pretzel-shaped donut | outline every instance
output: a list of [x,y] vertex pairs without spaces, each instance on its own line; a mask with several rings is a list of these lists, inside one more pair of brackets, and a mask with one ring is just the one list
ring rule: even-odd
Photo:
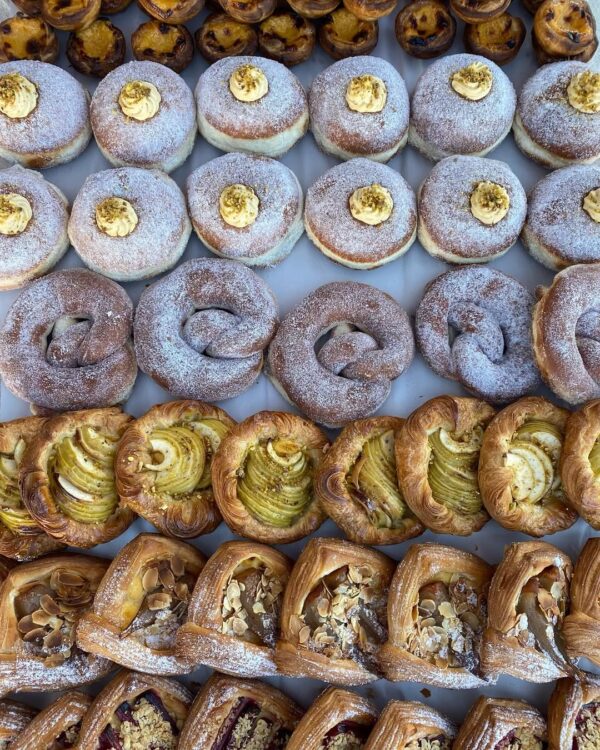
[[[406,370],[414,357],[414,338],[407,313],[391,296],[369,285],[355,282],[334,282],[320,287],[307,296],[283,321],[270,347],[268,361],[269,375],[278,389],[308,417],[327,426],[336,427],[375,412],[387,398],[391,389],[391,382]],[[330,332],[330,337],[317,352],[315,346],[321,337]]]
[[130,339],[134,306],[124,289],[114,282],[94,272],[78,267],[52,273],[28,285],[13,304],[0,331],[0,373],[7,388],[19,397],[30,402],[34,411],[64,411],[109,406],[125,401],[132,390],[137,373],[137,366]]
[[528,290],[517,281],[499,271],[484,266],[469,266],[448,271],[435,279],[428,285],[416,312],[416,332],[418,347],[432,369],[443,377],[459,381],[465,388],[485,400],[496,403],[503,403],[533,392],[540,382],[532,351],[531,320],[534,299]]
[[246,390],[259,376],[263,362],[263,352],[273,336],[278,322],[278,306],[273,293],[265,282],[251,270],[236,261],[196,258],[180,265],[177,269],[153,284],[143,292],[137,308],[134,324],[135,347],[140,368],[164,388],[179,398],[219,401],[236,396]]

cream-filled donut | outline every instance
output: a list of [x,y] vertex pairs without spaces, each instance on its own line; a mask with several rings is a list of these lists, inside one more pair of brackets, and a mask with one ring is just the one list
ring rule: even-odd
[[0,156],[10,162],[36,168],[47,168],[70,161],[75,158],[86,148],[91,136],[89,109],[89,95],[80,83],[66,71],[48,63],[29,60],[22,60],[0,64]]
[[470,54],[458,54],[441,58],[430,65],[420,77],[412,97],[409,142],[428,158],[434,161],[456,154],[483,156],[500,144],[511,130],[516,104],[516,95],[513,85],[505,73],[494,63],[486,58]]
[[217,61],[200,76],[195,92],[199,131],[207,141],[224,152],[237,151],[277,157],[288,151],[307,131],[309,117],[306,95],[300,82],[293,73],[276,61],[250,56],[235,56]]
[[404,80],[392,65],[385,60],[372,56],[358,56],[339,60],[321,72],[314,80],[309,93],[309,105],[312,131],[316,141],[322,150],[344,160],[362,156],[385,163],[407,143],[409,120],[409,100]]
[[151,277],[174,266],[185,250],[191,231],[184,195],[172,179],[159,170],[147,170],[129,167],[123,167],[99,172],[88,176],[74,201],[68,228],[70,241],[85,264],[93,270],[117,281],[132,281]]
[[302,188],[293,172],[281,163],[267,157],[238,153],[230,153],[212,160],[201,166],[188,177],[186,191],[190,215],[195,230],[200,240],[216,255],[239,261],[249,266],[273,266],[288,256],[304,229],[302,218],[303,204]]
[[110,163],[116,166],[129,166],[160,169],[169,173],[182,164],[192,151],[196,135],[195,109],[193,95],[186,83],[178,74],[161,64],[148,61],[136,61],[122,65],[111,72],[98,84],[91,101],[91,123],[98,147]]
[[454,156],[444,159],[435,165],[419,190],[418,211],[419,216],[418,235],[420,243],[433,256],[456,264],[485,262],[503,255],[516,242],[526,217],[527,205],[526,194],[517,177],[506,163],[491,159],[467,156]]
[[44,179],[40,173],[15,165],[0,172],[0,290],[14,289],[22,286],[27,282],[44,274],[54,266],[68,248],[67,225],[69,216],[67,199],[57,187]]
[[305,227],[308,235],[319,250],[328,257],[351,268],[368,269],[387,263],[404,254],[412,244],[416,236],[417,218],[416,198],[412,189],[399,173],[386,165],[377,163],[364,158],[357,158],[333,167],[322,175],[307,191],[305,214]]

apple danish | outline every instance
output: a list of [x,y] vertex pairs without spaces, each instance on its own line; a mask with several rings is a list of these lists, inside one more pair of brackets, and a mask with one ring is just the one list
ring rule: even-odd
[[492,579],[488,599],[488,626],[485,632],[482,653],[482,666],[484,673],[492,676],[507,674],[529,682],[544,683],[564,676],[573,670],[564,652],[561,631],[569,600],[569,587],[573,565],[567,555],[552,545],[538,540],[510,544]]
[[589,538],[583,548],[575,565],[570,588],[570,608],[562,627],[562,631],[565,641],[567,652],[571,658],[584,657],[600,666],[600,537]]
[[195,537],[213,531],[222,520],[214,500],[211,472],[213,458],[222,440],[236,422],[222,409],[200,401],[187,400],[155,405],[142,417],[131,424],[123,435],[116,454],[115,467],[117,489],[122,503],[151,523],[165,535],[183,538]]
[[77,645],[86,652],[111,659],[122,666],[153,674],[170,675],[190,672],[190,665],[175,655],[175,639],[178,628],[186,619],[191,592],[205,561],[204,556],[195,548],[179,540],[169,539],[153,534],[140,534],[121,549],[109,567],[97,591],[92,606],[80,619],[77,631]]
[[292,561],[276,550],[261,544],[243,541],[231,541],[223,543],[208,561],[197,581],[190,602],[187,621],[177,632],[177,653],[182,660],[192,665],[203,664],[235,676],[256,677],[275,674],[274,650],[279,630],[282,599],[292,568]]
[[101,558],[78,555],[63,554],[21,564],[10,571],[0,591],[0,694],[12,691],[45,691],[76,687],[97,680],[114,668],[110,660],[83,652],[76,644],[76,632],[80,618],[91,605],[95,593],[109,563]]
[[417,701],[407,701],[393,700],[386,705],[372,731],[365,745],[363,750],[451,750],[453,740],[457,731],[456,726],[447,718],[435,709]]
[[496,415],[485,430],[480,455],[478,478],[483,503],[489,514],[505,528],[540,537],[568,528],[577,520],[577,515],[570,505],[562,482],[560,468],[568,412],[541,397],[532,396],[522,398],[505,408]]
[[398,484],[395,451],[395,441],[405,420],[394,417],[382,416],[353,421],[344,428],[324,457],[316,477],[316,490],[325,511],[344,532],[351,541],[372,545],[396,544],[423,533],[424,528],[405,502]]
[[548,747],[546,721],[538,710],[524,701],[485,697],[481,696],[470,709],[460,729],[453,746],[453,750],[544,750]]
[[315,538],[306,545],[294,567],[284,595],[281,618],[281,636],[275,651],[275,660],[280,672],[289,676],[314,678],[341,685],[360,685],[378,679],[381,675],[377,653],[387,638],[386,609],[389,588],[395,565],[391,559],[376,550],[339,539]]
[[245,747],[249,750],[277,750],[289,747],[288,741],[302,714],[302,710],[286,695],[270,685],[258,681],[237,679],[215,673],[203,687],[193,703],[178,744],[178,750],[232,750]]
[[12,700],[5,699],[0,701],[0,747],[4,750],[11,747],[13,742],[34,718],[38,712],[35,709],[25,704]]
[[481,686],[487,681],[481,662],[483,635],[487,618],[487,594],[494,569],[476,555],[442,544],[414,544],[397,567],[391,584],[388,605],[388,639],[380,651],[379,658],[387,678],[393,681],[425,682],[436,686],[467,689]]
[[600,400],[594,400],[581,407],[578,411],[571,413],[567,419],[560,465],[560,471],[563,483],[569,502],[582,518],[595,529],[600,529],[600,485],[598,481],[600,474]]
[[125,748],[175,750],[192,702],[192,696],[188,689],[176,681],[165,677],[153,676],[122,670],[97,696],[83,719],[77,747],[81,750],[121,750]]
[[114,461],[118,443],[132,418],[115,407],[67,413],[47,419],[36,436],[29,444],[22,460],[20,482],[23,502],[31,515],[46,533],[61,543],[85,549],[109,541],[122,533],[134,519],[134,513],[119,501],[115,482]]
[[595,682],[587,682],[569,678],[564,678],[557,681],[555,688],[550,698],[548,709],[548,734],[550,746],[553,750],[593,750],[600,744],[600,686]]
[[490,405],[477,399],[446,395],[431,399],[415,410],[406,420],[396,443],[396,460],[399,483],[408,506],[426,527],[437,533],[467,535],[479,529],[490,519],[482,503],[477,474],[480,451],[485,429],[495,413]]
[[258,541],[272,544],[292,542],[309,534],[321,525],[325,517],[316,496],[315,479],[322,457],[329,445],[326,435],[314,424],[308,420],[290,413],[261,411],[232,428],[223,440],[213,460],[212,469],[213,490],[218,507],[225,521],[236,534]]
[[42,710],[18,735],[9,745],[10,750],[63,750],[76,747],[82,719],[92,702],[91,697],[79,691],[69,691]]

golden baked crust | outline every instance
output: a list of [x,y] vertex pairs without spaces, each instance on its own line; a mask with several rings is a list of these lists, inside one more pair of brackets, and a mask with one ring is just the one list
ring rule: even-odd
[[371,21],[378,19],[390,14],[396,8],[397,0],[343,0],[345,8],[360,19]]
[[243,541],[232,541],[223,543],[208,561],[197,581],[190,601],[187,620],[177,632],[177,655],[191,665],[206,665],[235,676],[257,677],[275,674],[274,647],[279,630],[281,601],[292,570],[292,561],[275,549],[258,543]]
[[293,0],[287,4],[298,14],[305,18],[314,19],[323,17],[334,11],[339,4],[339,0]]
[[565,428],[569,412],[540,397],[523,397],[500,411],[486,428],[480,454],[478,478],[483,502],[490,515],[505,528],[540,537],[569,528],[578,518],[570,504],[562,484],[560,467]]
[[510,544],[492,579],[488,597],[488,626],[485,632],[482,656],[482,669],[489,675],[507,674],[530,682],[543,683],[565,676],[567,670],[565,661],[556,645],[568,601],[572,567],[570,557],[552,545],[538,540]]
[[490,519],[483,507],[477,483],[477,467],[482,433],[496,411],[488,404],[478,399],[446,395],[431,399],[414,411],[406,420],[396,443],[396,459],[399,483],[406,503],[426,527],[437,533],[467,535],[478,530]]
[[498,17],[475,24],[465,24],[464,39],[465,47],[469,52],[487,57],[499,65],[507,64],[517,56],[524,41],[527,33],[523,20],[518,16],[514,16],[508,13],[504,13]]
[[535,750],[543,750],[547,738],[546,723],[541,713],[535,708],[524,701],[485,697],[481,695],[470,709],[459,731],[453,746],[454,750],[496,750],[502,741],[512,739],[517,731],[529,744],[519,743],[519,747],[531,747]]
[[[115,461],[116,482],[121,503],[151,523],[165,535],[183,538],[190,538],[213,531],[220,523],[221,517],[214,498],[211,476],[211,467],[215,453],[224,435],[235,426],[235,422],[223,409],[200,401],[182,400],[155,405],[143,416],[129,425],[119,444]],[[159,472],[156,467],[164,464],[165,468]],[[161,445],[172,454],[160,451]]]
[[150,16],[166,23],[175,24],[183,24],[190,20],[200,13],[204,6],[206,0],[139,0],[140,7]]
[[[275,661],[281,673],[289,676],[314,678],[341,685],[360,685],[376,680],[380,674],[378,652],[387,635],[385,620],[388,591],[395,564],[389,557],[375,550],[340,539],[314,538],[304,548],[294,567],[284,595],[281,617],[281,636],[275,651]],[[351,607],[359,611],[355,624],[349,629]],[[368,622],[369,632],[362,626]]]
[[191,666],[183,659],[175,657],[175,634],[178,627],[186,618],[191,591],[205,562],[204,556],[194,547],[179,540],[165,538],[155,534],[140,534],[121,549],[109,567],[96,593],[92,607],[85,613],[79,622],[77,632],[77,645],[86,652],[109,658],[121,665],[138,671],[164,675],[181,674],[191,671]]
[[[291,542],[308,535],[321,525],[325,516],[316,496],[314,485],[316,473],[329,444],[326,436],[316,425],[305,418],[284,412],[262,411],[234,426],[223,440],[213,460],[212,469],[213,490],[218,507],[225,521],[235,533],[261,542],[274,544]],[[272,482],[263,487],[260,481],[266,475],[272,477]]]
[[404,750],[415,747],[420,750],[429,746],[424,742],[417,744],[425,740],[437,740],[439,744],[430,747],[441,750],[449,750],[458,728],[446,717],[434,708],[417,701],[392,700],[386,705],[371,732],[364,746],[364,750]]
[[[119,502],[115,487],[113,459],[117,443],[132,419],[116,407],[64,413],[47,419],[28,446],[22,460],[20,481],[23,501],[28,511],[45,532],[60,542],[79,548],[87,548],[110,540],[121,534],[133,521],[134,513]],[[99,496],[94,490],[99,486],[107,493]],[[79,472],[83,463],[87,471]],[[62,477],[61,471],[70,478]]]
[[194,53],[194,43],[191,35],[187,28],[180,24],[167,24],[156,19],[151,19],[138,27],[133,33],[131,39],[132,50],[135,60],[147,60],[163,64],[177,72],[181,72],[191,63]]
[[260,22],[271,15],[277,6],[277,0],[219,0],[219,3],[226,13],[235,19],[242,22],[251,24]]
[[41,0],[40,4],[41,14],[45,21],[54,28],[66,31],[71,31],[84,28],[92,23],[99,16],[101,5],[101,0]]
[[600,455],[600,400],[594,400],[586,404],[577,411],[570,414],[567,419],[560,467],[562,481],[570,503],[581,516],[595,529],[600,529],[600,486],[597,481],[597,472],[600,473],[600,464],[596,463]]
[[554,750],[572,750],[578,748],[594,747],[593,742],[597,743],[600,732],[600,685],[591,682],[587,683],[573,678],[564,678],[557,681],[555,688],[550,698],[548,706],[548,736],[550,747]]
[[[486,681],[486,676],[481,667],[482,634],[485,626],[487,593],[494,569],[476,555],[441,544],[414,544],[398,566],[392,580],[388,602],[388,638],[379,655],[386,677],[394,681],[424,682],[435,686],[466,689],[482,686]],[[437,642],[432,628],[442,626],[448,634],[448,642],[444,644]]]
[[75,69],[81,73],[101,78],[105,76],[112,70],[123,63],[125,56],[125,39],[121,30],[115,26],[106,18],[98,18],[94,22],[82,29],[70,33],[66,52],[69,60]]
[[444,3],[437,0],[414,0],[402,8],[395,19],[395,32],[398,42],[407,54],[420,59],[430,59],[441,55],[451,47],[456,34],[456,22]]
[[369,55],[377,45],[379,33],[378,21],[368,21],[358,18],[343,6],[340,6],[325,17],[319,27],[318,33],[320,46],[333,58],[337,60],[356,55]]
[[357,420],[347,425],[338,436],[326,454],[320,466],[315,480],[316,490],[325,511],[344,532],[351,541],[372,545],[396,544],[418,535],[424,531],[424,527],[407,506],[403,499],[397,481],[394,442],[398,437],[404,420],[396,417],[381,416]]
[[466,23],[479,23],[497,17],[506,11],[512,0],[450,0],[450,8],[456,16]]
[[284,10],[279,10],[261,22],[258,31],[258,48],[263,56],[276,60],[289,67],[300,63],[310,58],[316,43],[316,32],[315,25],[309,20],[293,12]]
[[194,37],[199,53],[211,63],[229,56],[242,55],[254,55],[257,48],[257,35],[255,30],[251,25],[237,20],[225,13],[212,13],[206,18],[201,26],[195,33]]
[[568,654],[572,658],[585,657],[600,666],[600,537],[589,538],[581,551],[575,566],[570,589],[570,605],[569,612],[565,618],[562,629]]
[[532,32],[535,53],[540,63],[569,59],[575,59],[585,62],[591,59],[598,46],[595,18],[589,4],[584,0],[546,0],[540,4],[535,13]]
[[37,713],[37,710],[25,704],[9,699],[0,700],[0,743],[6,743],[10,744],[27,726],[33,720]]
[[64,747],[59,742],[61,737],[72,744],[66,746],[75,746],[79,731],[80,724],[92,701],[92,697],[78,691],[69,691],[61,696],[35,716],[31,721],[10,744],[10,750],[35,750]]
[[[253,737],[243,725],[244,716],[249,712],[250,716],[258,715],[263,728],[270,733],[266,740],[273,742],[273,747],[291,747],[285,741],[295,728],[303,712],[289,697],[269,684],[247,679],[238,679],[214,673],[206,683],[197,696],[190,710],[189,717],[179,739],[178,750],[194,750],[217,747],[216,742],[220,742],[219,747],[226,747],[230,738],[237,735],[236,730],[248,741]],[[278,740],[281,744],[275,744]]]
[[42,18],[27,16],[18,12],[15,16],[3,20],[0,27],[2,34],[0,45],[0,62],[5,62],[13,60],[28,59],[52,63],[57,59],[59,51],[59,45],[57,37],[54,31]]

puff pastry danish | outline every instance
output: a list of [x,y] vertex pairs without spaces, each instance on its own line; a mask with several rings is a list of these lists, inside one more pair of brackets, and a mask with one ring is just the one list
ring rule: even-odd
[[33,719],[36,715],[37,711],[33,708],[17,701],[4,699],[0,701],[0,749],[10,748],[13,741],[25,728]]
[[316,482],[317,493],[325,511],[352,541],[373,545],[396,544],[418,535],[424,531],[424,527],[405,502],[398,484],[395,451],[395,441],[405,420],[394,417],[382,416],[353,421],[343,429],[325,456],[317,473]]
[[582,517],[595,529],[600,529],[600,458],[600,400],[594,400],[586,404],[579,410],[570,414],[566,424],[560,471],[564,487],[571,504]]
[[188,538],[213,531],[221,521],[221,516],[214,501],[211,472],[213,458],[222,440],[235,423],[227,413],[218,407],[200,401],[185,400],[156,405],[128,427],[119,445],[115,465],[117,487],[122,503],[150,522],[165,535]]
[[96,593],[92,607],[85,613],[79,622],[77,633],[77,645],[85,651],[109,658],[121,665],[138,671],[164,675],[180,674],[190,671],[189,664],[175,656],[175,639],[178,628],[185,621],[192,589],[205,561],[204,556],[194,547],[178,540],[170,539],[153,534],[140,534],[121,549],[109,567]]
[[485,697],[481,696],[470,709],[460,729],[452,750],[545,750],[547,746],[547,733],[546,722],[538,710],[524,701]]
[[192,702],[192,696],[188,689],[176,681],[168,678],[148,675],[122,670],[96,697],[82,722],[77,750],[121,750],[125,748],[156,748],[160,750],[175,750]]
[[289,747],[288,740],[302,715],[302,710],[286,695],[270,685],[258,681],[237,679],[215,673],[204,686],[194,701],[178,745],[178,750],[228,750],[236,748],[244,748],[260,750],[277,750]]
[[12,691],[47,691],[74,687],[91,682],[107,674],[114,667],[109,660],[86,653],[76,646],[76,632],[79,619],[90,606],[101,579],[109,563],[101,558],[79,555],[63,554],[21,564],[10,571],[0,591],[0,693]]
[[79,691],[70,691],[65,693],[39,713],[19,734],[17,738],[10,743],[10,750],[62,750],[76,747],[82,719],[92,702],[91,697]]
[[555,688],[550,698],[548,709],[548,736],[552,750],[593,750],[600,745],[600,685],[581,681],[570,678],[564,678],[557,681]]
[[28,511],[45,532],[62,543],[81,548],[86,548],[109,541],[122,533],[134,519],[134,512],[120,504],[115,484],[114,459],[118,442],[132,418],[116,407],[64,413],[48,419],[28,446],[22,460],[20,480],[23,501]]
[[446,717],[435,709],[417,701],[407,701],[393,700],[386,705],[372,731],[365,745],[363,750],[451,750],[453,740],[457,731],[456,726]]
[[44,419],[37,417],[28,417],[0,424],[0,554],[12,559],[23,561],[34,559],[39,556],[62,548],[62,544],[45,533],[33,519],[23,504],[19,484],[19,471],[24,453],[28,443],[32,441],[44,423]]
[[378,653],[387,636],[386,615],[386,602],[395,564],[391,559],[376,550],[339,539],[315,538],[308,543],[295,564],[284,595],[281,619],[281,637],[276,646],[275,661],[282,674],[298,677],[309,677],[341,685],[360,685],[376,680],[381,674],[378,662]]
[[283,594],[292,570],[292,561],[275,549],[254,542],[232,541],[223,543],[208,561],[198,579],[190,601],[187,621],[177,632],[177,654],[185,661],[194,665],[203,664],[233,675],[245,677],[257,677],[275,674],[277,670],[273,659],[275,643],[278,635]]
[[479,461],[479,485],[484,505],[491,516],[505,528],[523,532],[537,537],[551,534],[570,527],[578,517],[569,504],[562,483],[559,466],[568,412],[541,397],[532,396],[522,398],[500,411],[485,430]]
[[212,463],[212,482],[216,501],[223,518],[234,532],[248,538],[267,543],[283,543],[295,541],[309,534],[321,525],[325,517],[315,494],[315,476],[322,458],[329,445],[326,436],[315,424],[304,418],[285,412],[263,411],[248,418],[230,430],[221,443]]
[[482,503],[477,476],[477,471],[484,430],[495,413],[493,408],[482,400],[447,395],[431,399],[414,411],[407,419],[396,442],[396,459],[399,483],[406,503],[425,526],[437,533],[467,535],[479,529],[490,519]]
[[572,563],[567,555],[552,545],[539,541],[512,543],[507,549],[492,579],[488,599],[488,626],[485,632],[482,656],[483,671],[489,675],[506,674],[531,682],[544,683],[564,676],[571,670],[562,646],[561,628],[569,599],[569,586],[572,573]]
[[562,631],[567,651],[571,658],[585,657],[600,666],[600,537],[595,537],[587,540],[576,562],[570,588],[570,603],[569,612],[563,622]]
[[381,649],[379,658],[387,678],[394,681],[425,682],[436,686],[467,689],[484,685],[485,679],[481,664],[482,641],[487,617],[487,594],[494,569],[474,554],[440,544],[414,544],[397,567],[391,584],[388,605],[388,640]]

